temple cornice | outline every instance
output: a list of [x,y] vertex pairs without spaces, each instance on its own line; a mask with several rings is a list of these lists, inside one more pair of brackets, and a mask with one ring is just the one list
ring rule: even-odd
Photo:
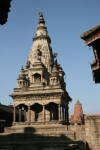
[[51,41],[51,40],[49,36],[47,35],[39,35],[41,36],[36,36],[31,39],[35,42],[37,39],[41,39],[39,40],[43,39],[47,39],[47,40],[50,45]]

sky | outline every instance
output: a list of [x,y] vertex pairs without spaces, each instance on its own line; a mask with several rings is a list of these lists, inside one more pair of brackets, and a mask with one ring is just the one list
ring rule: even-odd
[[90,51],[88,46],[85,46],[85,41],[80,38],[78,34],[82,34],[86,31],[100,24],[99,18],[100,18],[100,0],[87,0],[89,1],[71,0],[40,0],[18,0],[16,1],[12,0],[11,5],[10,11],[8,14],[8,20],[6,24],[0,26],[0,103],[4,105],[8,105],[13,104],[13,99],[9,95],[13,93],[13,89],[17,87],[17,81],[22,65],[25,69],[26,62],[28,58],[31,48],[33,44],[32,38],[33,38],[36,32],[36,27],[38,26],[38,22],[39,18],[38,11],[42,12],[46,23],[45,24],[48,30],[48,34],[51,38],[51,42],[50,46],[52,47],[53,53],[58,52],[57,59],[58,62],[61,66],[66,75],[65,81],[67,85],[66,84],[66,89],[73,101],[69,103],[69,115],[74,114],[74,109],[75,103],[79,100],[82,105],[83,114],[100,114],[100,84],[94,84],[93,77],[91,68],[90,64],[95,59],[92,47]]

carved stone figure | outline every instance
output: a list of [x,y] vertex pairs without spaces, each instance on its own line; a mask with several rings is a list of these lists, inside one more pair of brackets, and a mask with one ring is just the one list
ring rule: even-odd
[[39,57],[41,54],[40,50],[41,46],[39,44],[36,52],[37,54],[37,60],[39,60]]
[[53,56],[55,58],[56,58],[58,53],[56,51]]
[[30,66],[30,61],[28,59],[26,63],[26,68],[29,68]]
[[49,65],[53,65],[53,58],[51,56],[49,60]]
[[38,77],[33,80],[36,82],[37,82],[41,81],[40,77]]

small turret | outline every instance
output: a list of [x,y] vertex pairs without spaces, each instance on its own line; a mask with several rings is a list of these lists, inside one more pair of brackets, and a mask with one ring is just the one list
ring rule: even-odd
[[23,66],[22,66],[19,76],[17,80],[17,88],[21,88],[29,86],[28,85],[28,79],[27,81],[26,76],[24,72]]
[[50,79],[50,85],[54,85],[59,84],[60,80],[59,82],[59,77],[57,68],[56,63],[54,63],[54,67],[53,67]]

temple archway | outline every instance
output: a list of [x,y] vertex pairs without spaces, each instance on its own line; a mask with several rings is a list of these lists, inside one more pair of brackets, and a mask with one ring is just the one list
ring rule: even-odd
[[[56,103],[52,102],[51,102],[45,106],[45,113],[46,119],[47,121],[58,120],[58,105]],[[47,111],[47,112],[46,113],[46,111]]]
[[35,103],[35,104],[31,106],[31,122],[35,122],[40,121],[42,122],[42,105],[41,105],[37,103]]
[[19,115],[17,119],[16,117],[16,122],[26,122],[28,117],[28,106],[25,105],[25,104],[21,104],[16,106],[19,110]]

